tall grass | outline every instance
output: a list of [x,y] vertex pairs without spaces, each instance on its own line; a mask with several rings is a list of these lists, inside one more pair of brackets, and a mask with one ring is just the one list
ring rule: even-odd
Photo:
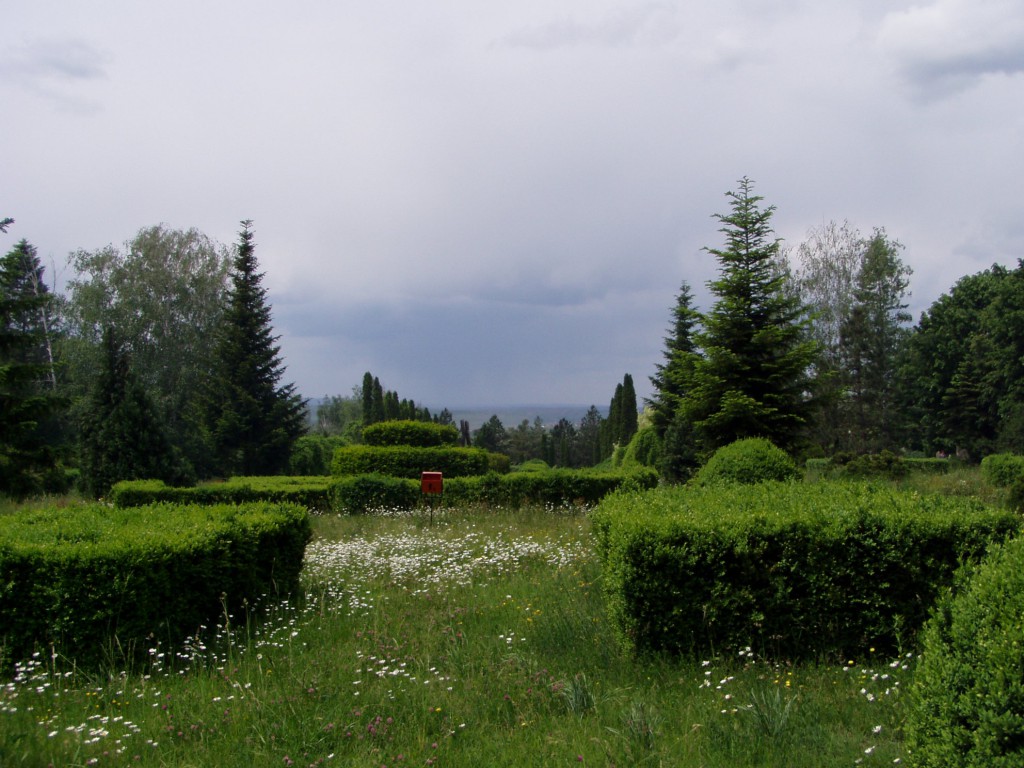
[[595,765],[752,766],[891,765],[901,757],[902,692],[909,680],[911,660],[862,658],[799,666],[742,655],[709,659],[631,658],[621,653],[605,617],[587,515],[534,509],[512,513],[440,511],[420,514],[317,518],[307,557],[304,601],[261,605],[250,617],[225,615],[181,648],[151,647],[148,668],[89,673],[46,653],[21,663],[0,689],[0,766],[215,766],[426,765],[465,766]]

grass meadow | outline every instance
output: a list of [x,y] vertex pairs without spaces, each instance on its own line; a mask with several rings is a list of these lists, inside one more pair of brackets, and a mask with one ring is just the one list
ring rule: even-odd
[[797,665],[759,658],[745,649],[699,659],[632,658],[622,653],[606,618],[586,510],[529,509],[512,512],[472,510],[314,518],[315,538],[307,550],[304,600],[256,606],[249,618],[227,615],[180,648],[151,645],[148,665],[96,674],[44,653],[20,665],[0,682],[0,766],[13,766],[569,766],[877,766],[900,764],[904,693],[911,679],[914,657],[877,658],[868,647],[856,658]]

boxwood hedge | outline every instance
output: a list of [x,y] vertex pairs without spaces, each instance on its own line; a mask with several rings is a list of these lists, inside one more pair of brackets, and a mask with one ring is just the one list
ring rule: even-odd
[[157,505],[123,510],[100,505],[29,511],[0,516],[0,644],[9,660],[22,659],[36,649],[54,649],[81,664],[91,666],[120,654],[140,656],[157,640],[173,648],[203,625],[211,626],[224,609],[234,610],[268,596],[286,595],[297,591],[305,547],[311,535],[307,511],[298,505],[259,503],[244,505],[201,506]]
[[237,504],[258,501],[285,502],[295,503],[315,511],[327,511],[331,505],[330,488],[335,479],[329,476],[294,477],[284,476],[268,477],[234,477],[225,482],[207,483],[193,487],[171,487],[158,480],[145,480],[123,481],[114,485],[108,497],[117,508],[135,507],[160,502],[183,504]]
[[357,475],[374,473],[404,478],[419,479],[423,471],[440,471],[447,477],[461,477],[485,474],[493,469],[500,469],[507,472],[509,468],[508,456],[493,454],[479,448],[386,446],[359,445],[336,448],[332,465],[332,474],[337,475]]
[[949,585],[959,564],[980,557],[989,543],[1004,539],[1021,527],[1017,515],[965,498],[923,497],[889,487],[850,483],[768,483],[757,485],[721,485],[702,488],[661,488],[643,493],[623,493],[610,496],[592,513],[611,616],[624,643],[636,652],[665,651],[696,655],[750,646],[770,656],[790,658],[864,652],[869,646],[885,652],[912,641],[940,590]]
[[401,446],[432,447],[453,446],[458,442],[459,433],[455,426],[408,420],[395,420],[376,423],[363,428],[362,437],[365,444],[373,446]]

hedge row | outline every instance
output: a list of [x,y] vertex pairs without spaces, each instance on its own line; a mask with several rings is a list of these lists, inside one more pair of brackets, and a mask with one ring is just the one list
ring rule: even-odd
[[307,512],[298,505],[259,503],[240,506],[194,506],[156,505],[126,510],[101,505],[32,511],[0,516],[0,645],[10,661],[24,658],[36,650],[52,647],[84,666],[117,661],[120,655],[141,658],[156,641],[174,648],[203,625],[212,626],[226,606],[231,611],[269,596],[287,595],[297,590],[305,547],[311,535]]
[[279,477],[244,477],[232,478],[226,482],[206,484],[194,487],[171,487],[158,480],[123,481],[115,484],[108,497],[117,508],[135,507],[162,502],[188,505],[239,504],[260,501],[298,504],[310,510],[325,511],[330,510],[330,488],[335,478],[328,476],[294,477],[283,476]]
[[376,473],[403,478],[418,479],[423,471],[440,471],[447,477],[460,477],[482,475],[490,471],[508,472],[509,468],[509,457],[499,454],[493,454],[478,448],[389,446],[373,446],[362,445],[336,448],[332,465],[332,474],[341,476]]
[[981,461],[981,467],[983,478],[992,485],[1001,488],[1008,488],[1024,480],[1024,456],[1006,453],[988,455]]
[[635,652],[664,651],[697,655],[750,646],[770,656],[790,658],[863,652],[870,647],[889,652],[914,638],[940,590],[948,586],[961,562],[979,558],[991,542],[1005,539],[1021,527],[1018,517],[1007,511],[988,508],[974,499],[918,496],[887,487],[832,482],[811,484],[774,483],[689,489],[677,488],[611,496],[592,514],[613,621],[625,644]]
[[808,459],[806,463],[807,468],[821,475],[836,479],[866,479],[877,478],[900,479],[912,474],[947,474],[953,462],[949,459],[941,458],[906,458],[888,451],[884,451],[878,454],[863,454],[841,453],[831,458]]
[[453,446],[458,442],[459,433],[455,426],[408,420],[396,420],[376,423],[363,428],[362,433],[363,442],[371,446],[400,446],[433,447]]

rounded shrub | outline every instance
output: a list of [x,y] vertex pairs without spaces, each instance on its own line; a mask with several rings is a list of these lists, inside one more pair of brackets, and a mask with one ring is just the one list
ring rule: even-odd
[[362,438],[367,445],[378,446],[447,447],[457,444],[459,433],[455,426],[409,420],[396,420],[375,423],[362,429]]
[[699,471],[694,479],[696,484],[703,485],[718,483],[737,483],[752,484],[770,481],[785,481],[797,478],[800,473],[793,458],[765,438],[747,438],[736,441],[717,450],[703,467]]
[[923,632],[922,650],[906,724],[907,745],[911,765],[923,768],[961,766],[980,768],[1024,765],[1024,539],[1019,538],[993,550],[957,593],[942,598]]

